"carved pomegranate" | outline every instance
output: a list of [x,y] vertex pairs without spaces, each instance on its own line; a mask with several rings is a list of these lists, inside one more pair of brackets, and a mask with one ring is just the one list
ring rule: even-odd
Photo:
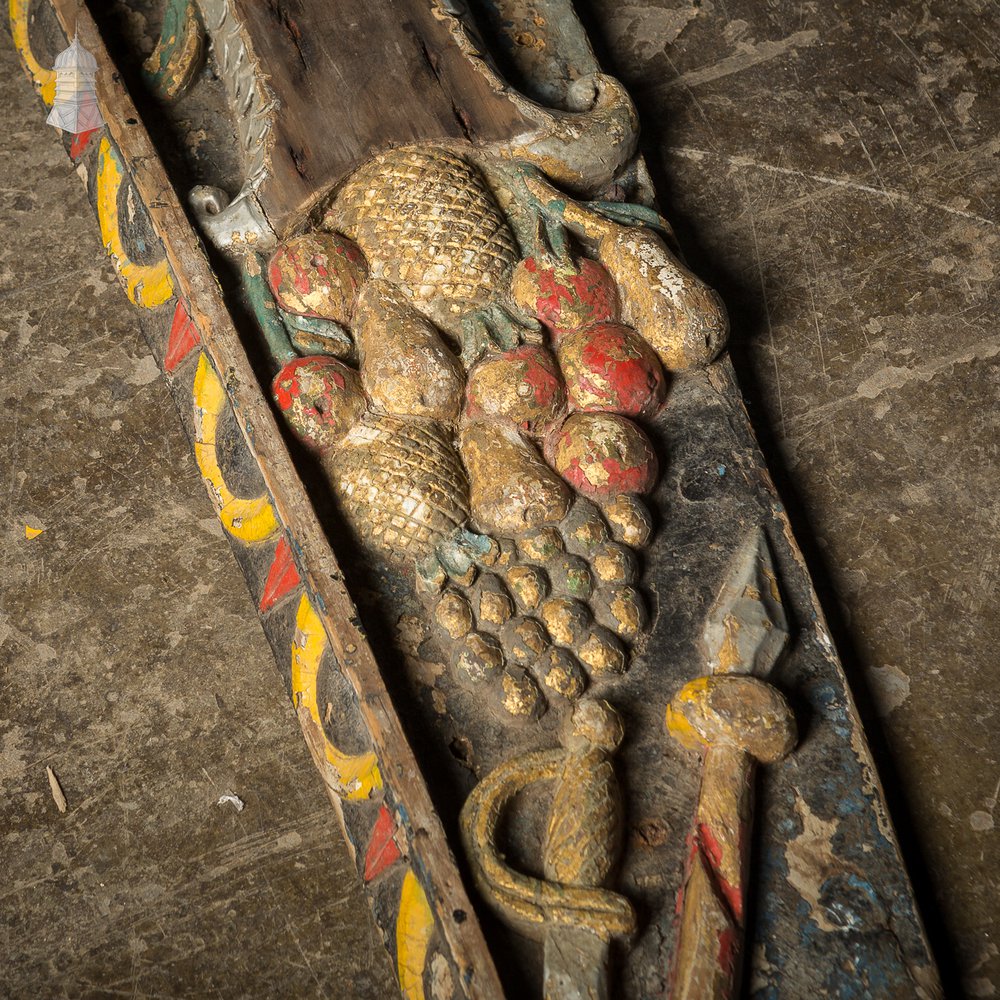
[[569,409],[587,411],[609,411],[635,417],[652,417],[663,403],[665,395],[665,381],[662,367],[654,350],[630,328],[617,324],[606,323],[567,334],[560,343],[558,357],[566,380]]
[[311,447],[322,450],[338,446],[366,409],[367,403],[358,375],[352,368],[332,358],[317,356],[296,359],[285,365],[274,378],[271,388],[274,398],[285,417],[299,436]]
[[583,494],[599,500],[614,497],[622,493],[647,493],[655,483],[658,469],[655,452],[647,437],[636,424],[624,417],[610,413],[578,413],[570,415],[558,430],[546,440],[546,454],[553,467],[573,486]]
[[357,245],[347,238],[335,233],[312,232],[287,240],[271,257],[267,268],[268,282],[276,301],[281,308],[293,314],[325,318],[343,324],[349,323],[361,285],[367,277],[368,271],[364,257]]
[[584,257],[577,262],[536,255],[521,261],[514,270],[511,283],[511,294],[516,304],[526,313],[537,317],[556,340],[566,333],[598,323],[617,320],[619,313],[618,295],[614,281],[603,265]]
[[544,433],[565,407],[565,391],[555,358],[544,347],[526,345],[482,361],[470,373],[466,391],[465,415],[472,420],[487,418],[508,422],[531,434]]

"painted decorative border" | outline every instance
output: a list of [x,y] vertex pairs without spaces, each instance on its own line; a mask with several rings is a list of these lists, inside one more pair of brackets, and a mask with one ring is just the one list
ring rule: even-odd
[[[129,300],[136,306],[144,335],[167,377],[210,497],[249,584],[311,752],[348,839],[386,947],[396,968],[401,994],[411,1000],[501,996],[489,954],[429,798],[384,689],[372,691],[372,670],[362,683],[356,678],[360,661],[373,658],[329,548],[303,494],[290,459],[249,369],[220,299],[205,310],[206,284],[217,293],[207,264],[141,125],[137,114],[124,88],[105,69],[111,64],[87,11],[56,1],[50,4],[65,31],[69,13],[85,46],[99,57],[98,89],[107,127],[66,139],[69,156],[89,187],[103,242]],[[42,66],[31,47],[31,0],[9,0],[9,21],[13,42],[43,104],[52,106],[55,74]],[[330,623],[334,605],[340,619],[345,609],[357,642],[342,645],[344,629],[332,630]],[[401,759],[387,768],[370,736],[374,729]],[[230,483],[260,479],[260,489],[243,495]],[[125,234],[139,231],[147,236],[140,256]],[[315,587],[306,572],[307,560],[326,586]],[[263,468],[271,469],[280,492],[260,477]],[[166,209],[148,210],[152,189]],[[363,703],[379,718],[378,726],[364,716]],[[282,495],[292,516],[282,512],[275,493]],[[265,459],[258,444],[265,440],[273,453]],[[142,158],[142,176],[128,169]],[[354,690],[343,678],[355,674]]]

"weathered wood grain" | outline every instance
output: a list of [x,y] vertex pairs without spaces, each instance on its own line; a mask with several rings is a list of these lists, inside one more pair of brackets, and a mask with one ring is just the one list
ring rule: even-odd
[[[468,981],[469,997],[495,997],[501,994],[491,958],[477,921],[464,919],[472,910],[447,839],[386,688],[339,567],[294,467],[272,414],[263,397],[223,301],[219,285],[165,173],[159,157],[129,95],[109,60],[102,58],[97,80],[99,98],[112,136],[128,157],[134,180],[158,232],[163,236],[168,261],[234,406],[248,448],[256,458],[281,519],[299,543],[304,564],[310,568],[308,583],[322,603],[319,613],[341,670],[350,680],[374,742],[386,782],[405,804],[411,842],[417,850],[439,914],[463,914],[463,919],[441,921],[451,953]],[[103,43],[89,12],[68,0],[54,0],[53,5],[66,32],[77,29],[82,43],[92,51],[103,52]]]
[[296,0],[239,0],[236,4],[281,110],[275,119],[270,175],[261,188],[260,201],[272,225],[280,232],[319,194],[328,190],[372,154],[385,148],[431,137],[485,141],[508,140],[531,127],[506,95],[495,92],[454,43],[445,22],[434,16],[433,4],[402,3],[392,0],[343,9]]

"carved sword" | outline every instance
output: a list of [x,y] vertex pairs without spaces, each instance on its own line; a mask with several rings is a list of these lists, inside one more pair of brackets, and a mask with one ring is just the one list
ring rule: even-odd
[[746,916],[748,865],[751,834],[754,764],[779,762],[793,750],[797,737],[794,715],[779,690],[764,681],[786,647],[789,632],[769,546],[762,528],[752,534],[737,555],[706,622],[703,638],[710,673],[683,686],[666,709],[666,730],[685,747],[703,754],[702,780],[690,838],[690,851],[685,880],[678,899],[679,925],[671,978],[671,1000],[727,1000],[736,996],[740,985]]
[[[624,735],[621,719],[609,703],[584,697],[575,707],[562,749],[529,753],[504,762],[474,788],[461,812],[461,832],[477,886],[502,919],[520,932],[544,938],[544,1000],[608,1000],[610,993],[609,968],[611,939],[631,936],[636,930],[635,912],[627,899],[606,887],[619,858],[623,829],[622,804],[612,758]],[[508,866],[497,840],[497,827],[502,814],[520,790],[537,781],[555,782],[542,853],[544,880],[532,877]]]

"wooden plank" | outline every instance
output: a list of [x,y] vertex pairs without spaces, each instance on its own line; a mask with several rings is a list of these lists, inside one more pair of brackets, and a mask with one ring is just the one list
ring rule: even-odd
[[[462,984],[468,997],[499,997],[501,993],[492,960],[477,921],[464,918],[473,911],[433,803],[381,677],[380,670],[343,581],[343,577],[244,352],[207,259],[168,180],[161,161],[129,95],[105,54],[102,39],[88,11],[69,0],[52,0],[64,32],[76,29],[83,45],[99,55],[98,94],[110,134],[128,157],[136,186],[163,241],[170,268],[235,409],[246,444],[259,465],[281,522],[288,527],[301,549],[302,562],[310,568],[307,583],[318,599],[320,617],[341,671],[349,678],[376,748],[383,777],[401,806],[421,874],[437,914],[462,914],[460,919],[441,919],[439,925],[462,977]],[[340,800],[331,795],[331,800],[340,811]]]
[[454,43],[445,22],[434,15],[432,4],[378,2],[334,14],[330,8],[296,0],[273,3],[239,0],[237,6],[279,107],[270,158],[271,172],[258,195],[269,221],[280,232],[307,207],[318,192],[326,192],[375,151],[432,136],[486,142],[509,139],[531,128],[507,95],[495,92]]

